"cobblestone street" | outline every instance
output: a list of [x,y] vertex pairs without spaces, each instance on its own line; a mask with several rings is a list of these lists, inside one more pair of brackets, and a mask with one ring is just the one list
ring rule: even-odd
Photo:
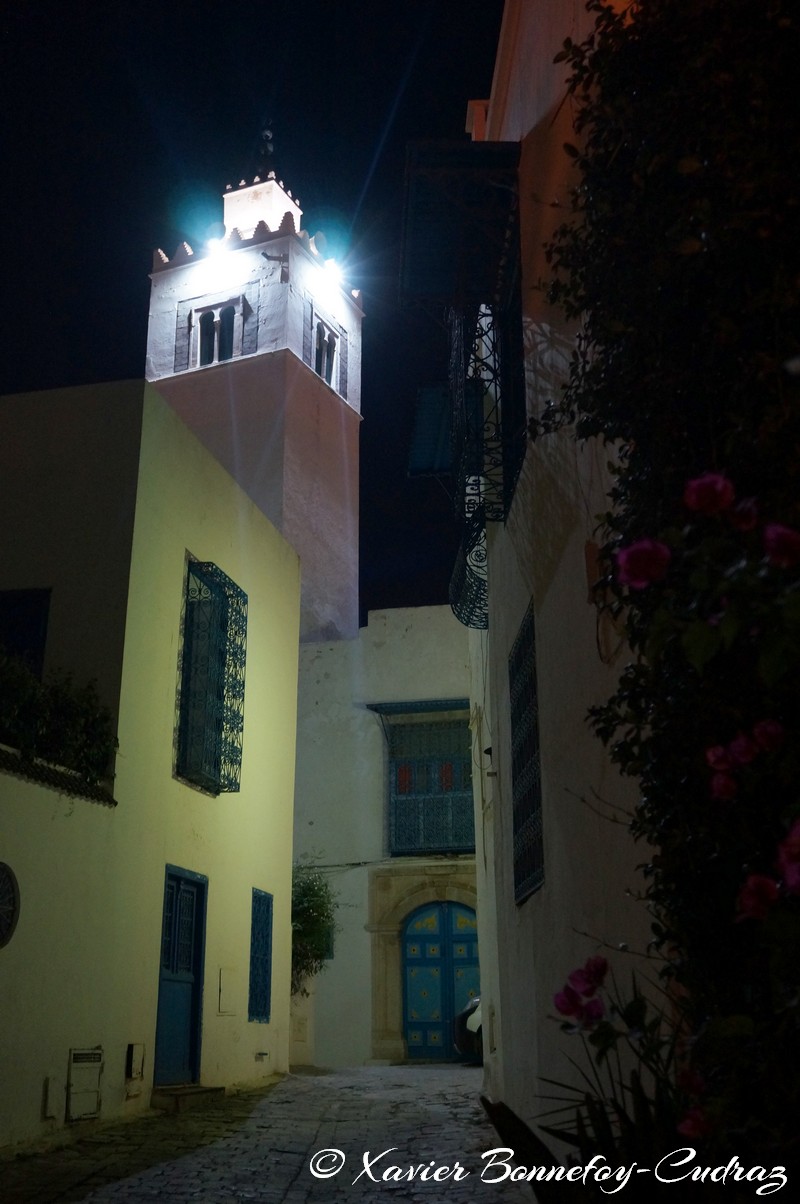
[[[485,1118],[478,1099],[482,1074],[477,1068],[458,1066],[393,1066],[291,1075],[272,1088],[233,1096],[202,1110],[178,1115],[152,1114],[136,1121],[100,1129],[61,1148],[0,1162],[0,1201],[4,1204],[50,1204],[85,1201],[101,1204],[162,1200],[182,1204],[237,1204],[248,1202],[302,1204],[306,1201],[380,1199],[385,1191],[394,1204],[410,1201],[446,1201],[450,1204],[494,1200],[509,1204],[532,1204],[532,1190],[523,1184],[482,1182],[483,1152],[503,1145]],[[425,1167],[430,1177],[438,1169],[439,1180],[406,1177],[410,1167]],[[502,1176],[502,1168],[495,1168],[486,1175]]]

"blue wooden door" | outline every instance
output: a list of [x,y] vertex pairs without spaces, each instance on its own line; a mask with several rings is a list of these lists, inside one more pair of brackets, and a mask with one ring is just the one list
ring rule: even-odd
[[403,927],[404,1031],[409,1059],[432,1060],[451,1060],[459,1057],[453,1044],[453,1019],[480,990],[476,913],[471,908],[455,903],[434,903],[423,906],[409,915]]
[[206,891],[206,878],[168,866],[165,884],[154,1069],[154,1084],[159,1085],[191,1083],[199,1080],[201,1019]]

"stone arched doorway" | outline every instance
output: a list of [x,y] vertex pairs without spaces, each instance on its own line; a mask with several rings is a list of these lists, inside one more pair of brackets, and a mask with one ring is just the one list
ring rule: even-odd
[[402,932],[408,917],[424,905],[438,903],[457,903],[476,911],[475,859],[465,858],[454,862],[426,865],[401,863],[371,870],[369,884],[369,919],[367,927],[371,935],[372,1008],[372,1058],[381,1061],[406,1061],[408,1054],[404,1029],[404,994]]

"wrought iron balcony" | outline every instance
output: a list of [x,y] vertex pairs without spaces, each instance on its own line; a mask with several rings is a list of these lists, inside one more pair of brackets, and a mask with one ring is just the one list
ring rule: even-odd
[[451,459],[457,517],[464,526],[462,545],[451,581],[450,600],[455,614],[465,625],[482,628],[488,625],[485,566],[486,554],[485,523],[506,520],[526,449],[526,420],[519,279],[519,240],[517,206],[519,144],[475,142],[470,144],[430,143],[412,145],[407,159],[405,221],[401,283],[405,298],[446,311],[450,341]]

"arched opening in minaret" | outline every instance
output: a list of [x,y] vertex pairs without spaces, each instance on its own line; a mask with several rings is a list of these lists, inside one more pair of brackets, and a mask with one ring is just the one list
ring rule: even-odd
[[333,385],[333,373],[336,345],[336,337],[322,322],[318,322],[316,329],[315,372],[324,379],[329,385]]
[[330,332],[326,341],[327,345],[324,369],[324,378],[330,386],[332,383],[336,340],[334,335]]
[[215,342],[215,316],[213,311],[208,311],[201,316],[199,324],[200,338],[199,365],[204,366],[214,362]]

